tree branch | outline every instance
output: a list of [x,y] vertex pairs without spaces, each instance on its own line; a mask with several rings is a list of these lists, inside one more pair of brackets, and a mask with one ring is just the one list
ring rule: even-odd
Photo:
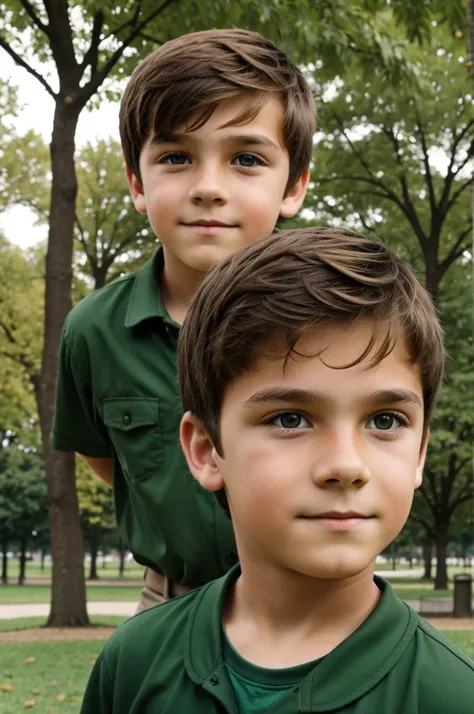
[[0,328],[4,331],[5,335],[10,343],[11,344],[16,344],[17,342],[10,328],[2,321],[0,321]]
[[[451,147],[450,158],[441,198],[439,204],[440,211],[445,215],[449,211],[450,205],[448,200],[452,185],[455,178],[468,161],[464,162],[454,173],[453,168],[455,163],[458,147],[461,142],[470,129],[474,126],[474,119],[467,123],[459,134],[455,135],[454,140]],[[468,160],[470,158],[468,154]]]
[[440,278],[441,279],[447,270],[468,247],[468,243],[464,244],[465,239],[471,234],[472,228],[470,224],[465,230],[460,232],[455,244],[451,248],[445,258],[440,262],[438,267]]
[[15,62],[17,64],[27,70],[27,72],[37,79],[40,83],[51,96],[56,100],[57,96],[52,89],[45,79],[24,60],[21,58],[4,38],[0,36],[0,45],[10,56]]
[[36,26],[50,39],[50,35],[48,26],[44,24],[41,20],[37,15],[34,8],[28,0],[20,0],[23,7]]
[[454,193],[450,199],[447,204],[445,213],[447,214],[452,207],[456,202],[465,189],[473,185],[474,181],[474,176],[463,183]]
[[158,46],[162,44],[164,42],[163,38],[154,37],[144,32],[139,32],[139,37],[144,39]]
[[437,212],[436,198],[434,188],[433,179],[429,162],[429,156],[426,138],[419,114],[416,107],[416,115],[417,119],[416,130],[420,138],[423,156],[423,163],[425,170],[425,180],[428,188],[428,192],[431,212],[432,216]]
[[115,29],[111,30],[111,31],[108,35],[104,37],[104,40],[108,39],[112,36],[117,36],[121,32],[128,27],[135,26],[141,11],[141,0],[138,0],[135,5],[135,9],[132,18],[126,21],[121,25]]
[[425,518],[416,514],[416,513],[411,512],[413,513],[410,513],[410,518],[424,527],[427,533],[433,538],[434,538],[435,534],[435,532],[433,528]]
[[168,8],[176,0],[164,0],[160,6],[149,14],[145,19],[141,21],[108,60],[102,70],[96,72],[87,85],[83,89],[83,100],[85,104],[90,97],[94,94],[105,79],[122,56],[125,50],[148,24]]
[[409,186],[406,174],[405,166],[402,160],[400,150],[400,144],[394,131],[393,127],[381,126],[382,130],[389,140],[393,148],[397,165],[400,169],[399,179],[402,192],[404,211],[412,227],[414,232],[418,239],[421,247],[423,247],[426,237],[414,205],[411,199]]
[[95,74],[97,70],[98,60],[98,55],[100,43],[100,38],[104,21],[104,14],[102,10],[98,10],[94,17],[93,27],[92,29],[90,46],[84,56],[81,66],[83,72],[90,63],[91,71],[91,75]]

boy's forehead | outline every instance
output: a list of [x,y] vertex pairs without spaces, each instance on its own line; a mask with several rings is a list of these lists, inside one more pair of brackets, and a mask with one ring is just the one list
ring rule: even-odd
[[[166,129],[156,131],[150,126],[150,133],[147,140],[147,144],[172,143],[180,141],[195,141],[211,134],[220,134],[225,138],[241,139],[245,140],[247,136],[255,144],[267,144],[269,148],[280,149],[285,149],[284,136],[284,108],[281,99],[276,95],[271,95],[258,102],[249,94],[241,94],[221,101],[207,120],[200,126],[200,120],[205,112],[205,107],[199,108],[188,116],[186,121]],[[192,128],[196,123],[198,128]]]
[[370,400],[406,401],[417,407],[423,407],[423,389],[420,365],[411,359],[409,345],[405,335],[401,334],[390,353],[377,363],[373,358],[383,338],[382,332],[376,338],[373,349],[361,360],[374,332],[374,324],[362,323],[358,325],[331,325],[315,328],[304,335],[296,344],[294,352],[288,357],[288,349],[284,337],[276,337],[261,344],[249,368],[232,382],[229,390],[236,398],[253,403],[266,400],[265,395],[274,396],[276,401],[284,401],[285,394],[289,400],[311,401],[355,403]]

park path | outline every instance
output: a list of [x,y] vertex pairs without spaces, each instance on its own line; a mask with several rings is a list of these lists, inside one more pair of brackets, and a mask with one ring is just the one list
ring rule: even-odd
[[[0,605],[0,620],[29,617],[48,617],[50,609],[50,603],[31,603],[29,604],[6,604]],[[131,601],[90,601],[86,604],[89,615],[107,615],[130,616],[134,614],[138,603],[138,599]]]

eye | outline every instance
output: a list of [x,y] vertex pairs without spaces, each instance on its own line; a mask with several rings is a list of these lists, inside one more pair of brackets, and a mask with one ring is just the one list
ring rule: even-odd
[[367,423],[367,427],[379,431],[392,432],[407,426],[408,424],[407,418],[400,414],[392,412],[380,412],[372,417]]
[[232,161],[241,167],[246,168],[253,168],[257,166],[261,166],[264,165],[264,161],[255,155],[248,153],[241,153]]
[[166,155],[160,158],[158,163],[174,165],[183,165],[189,162],[189,158],[184,153],[178,152],[174,152]]
[[307,428],[310,426],[308,420],[301,414],[297,412],[283,412],[272,417],[270,423],[279,428],[289,430],[297,430],[303,428]]

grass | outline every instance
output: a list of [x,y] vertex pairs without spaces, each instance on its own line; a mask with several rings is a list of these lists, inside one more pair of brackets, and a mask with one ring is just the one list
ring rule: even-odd
[[[85,641],[50,642],[19,643],[14,645],[0,645],[0,685],[11,685],[12,692],[0,692],[0,711],[4,714],[17,714],[25,709],[25,702],[35,702],[32,708],[36,714],[78,714],[87,680],[93,664],[104,644],[102,640],[87,640]],[[28,658],[34,658],[35,662],[25,663]]]
[[[139,580],[143,579],[144,568],[134,561],[126,564],[123,578],[119,576],[118,567],[118,563],[108,563],[104,569],[99,558],[97,565],[97,573],[100,579],[105,580],[117,580],[117,582],[122,582],[128,580]],[[41,565],[38,560],[26,562],[26,578],[51,577],[52,573],[52,567],[51,563],[45,563],[44,569],[41,569]],[[8,574],[9,580],[13,582],[18,578],[19,568],[19,563],[17,559],[9,559]],[[85,571],[87,577],[89,573],[89,564],[85,563]]]
[[393,590],[402,600],[411,600],[425,598],[453,597],[453,592],[449,590],[438,590],[418,588],[397,588],[394,582],[392,584]]
[[[0,604],[49,603],[51,591],[50,585],[31,585],[25,584],[21,586],[11,584],[6,586],[0,586]],[[87,587],[87,601],[138,601],[141,589],[139,586],[121,585],[112,586],[100,586],[102,587],[90,586]]]
[[459,630],[461,631],[444,631],[444,635],[449,639],[463,652],[474,661],[474,630],[468,631]]
[[[46,617],[27,617],[25,618],[14,618],[6,620],[0,620],[0,633],[5,632],[24,630],[43,627],[46,623]],[[117,627],[128,618],[121,616],[97,615],[99,616],[89,616],[92,625],[99,627]]]
[[[17,714],[25,709],[25,702],[34,701],[34,714],[77,714],[92,665],[102,648],[105,641],[97,640],[80,641],[19,643],[14,645],[0,645],[0,685],[5,684],[12,686],[12,692],[0,692],[0,711],[4,714]],[[451,631],[443,633],[470,658],[474,659],[474,631]],[[35,661],[28,664],[24,660],[35,657]]]

